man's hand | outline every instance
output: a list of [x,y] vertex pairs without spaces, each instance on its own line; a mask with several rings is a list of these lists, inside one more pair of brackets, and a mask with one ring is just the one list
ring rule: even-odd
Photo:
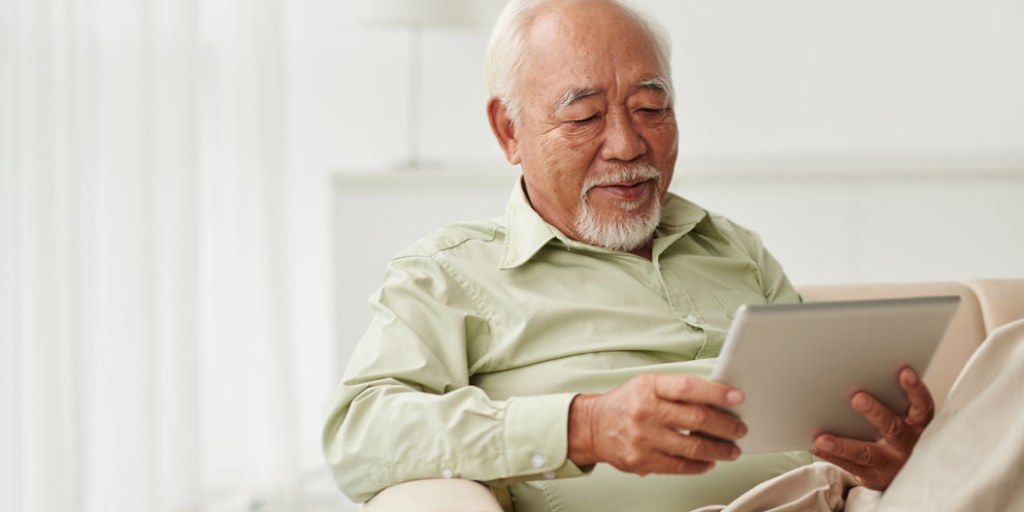
[[642,374],[608,393],[576,396],[570,407],[569,424],[569,459],[580,466],[604,461],[623,471],[644,475],[652,473],[671,474],[697,474],[711,470],[717,460],[735,460],[741,451],[732,441],[745,435],[748,429],[740,420],[710,406],[733,406],[743,402],[743,394],[738,389],[719,383],[688,375]]
[[899,373],[899,382],[909,398],[910,406],[906,416],[902,417],[864,392],[855,393],[851,399],[852,406],[880,431],[880,437],[875,443],[836,437],[829,434],[820,435],[815,440],[815,455],[849,471],[858,477],[865,486],[877,490],[885,490],[906,462],[923,431],[934,417],[934,403],[928,388],[911,368],[905,367]]

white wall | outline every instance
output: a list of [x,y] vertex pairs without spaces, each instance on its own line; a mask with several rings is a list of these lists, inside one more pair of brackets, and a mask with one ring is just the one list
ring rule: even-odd
[[673,190],[758,232],[795,284],[964,280],[972,278],[1024,278],[1024,237],[1016,236],[1020,229],[1017,225],[1024,216],[1024,173],[981,169],[959,172],[864,171],[860,170],[824,173],[706,173],[679,184]]
[[[669,27],[675,41],[673,61],[682,143],[674,189],[759,231],[797,283],[882,280],[958,279],[989,276],[1024,276],[1024,253],[1017,223],[1024,218],[1024,65],[1024,4],[1018,0],[872,0],[823,2],[819,0],[639,0]],[[469,195],[459,204],[458,174],[435,182],[445,207],[427,217],[419,207],[433,203],[414,188],[388,195],[379,187],[404,181],[345,178],[349,174],[381,173],[406,158],[409,33],[403,30],[360,27],[352,18],[352,0],[306,0],[288,3],[288,151],[290,172],[297,174],[290,196],[305,205],[292,221],[292,257],[308,264],[289,292],[311,297],[309,310],[296,313],[306,332],[344,361],[366,314],[363,302],[393,246],[455,216],[471,218],[505,200],[504,186],[515,171],[505,163],[486,123],[482,61],[489,30],[503,2],[478,0],[480,24],[476,28],[425,32],[423,39],[422,114],[418,130],[427,167],[497,173],[465,186],[488,191],[483,203]],[[360,235],[338,253],[331,255],[331,232]],[[374,218],[384,223],[343,224],[344,219]],[[332,282],[342,291],[332,309]]]

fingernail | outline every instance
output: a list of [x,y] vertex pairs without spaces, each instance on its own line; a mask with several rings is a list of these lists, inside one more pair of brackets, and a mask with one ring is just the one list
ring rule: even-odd
[[858,394],[854,399],[854,407],[861,411],[865,412],[869,410],[871,405],[869,400],[862,394]]
[[737,459],[741,455],[741,451],[739,447],[734,446],[731,451],[730,455],[730,459],[733,460]]
[[829,452],[833,451],[835,449],[835,445],[832,441],[828,440],[824,440],[818,443],[819,448],[824,451]]
[[737,438],[741,438],[748,434],[748,428],[744,423],[739,423],[735,430],[735,435]]
[[732,390],[727,393],[726,397],[727,403],[733,405],[737,405],[743,402],[744,396],[742,392],[738,390]]
[[905,379],[907,384],[912,386],[917,384],[918,379],[915,371],[909,370],[905,372],[906,376]]

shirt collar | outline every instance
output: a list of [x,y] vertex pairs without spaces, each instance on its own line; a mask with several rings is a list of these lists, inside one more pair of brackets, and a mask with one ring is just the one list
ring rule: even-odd
[[521,265],[528,261],[545,245],[551,240],[564,238],[563,234],[545,221],[532,207],[529,203],[520,177],[517,181],[511,196],[508,202],[505,215],[507,227],[503,252],[499,268],[503,270],[513,268]]
[[[506,236],[499,268],[503,270],[517,267],[527,262],[542,248],[553,240],[558,240],[568,247],[580,244],[567,238],[564,234],[544,220],[529,204],[520,176],[515,186],[506,208]],[[712,222],[705,222],[709,217],[706,211],[698,205],[669,192],[666,196],[662,211],[662,219],[655,233],[658,238],[677,240],[695,228],[715,230]]]
[[704,232],[717,233],[708,213],[704,208],[679,196],[669,192],[666,196],[662,211],[662,217],[656,232],[658,238],[681,237],[694,230]]

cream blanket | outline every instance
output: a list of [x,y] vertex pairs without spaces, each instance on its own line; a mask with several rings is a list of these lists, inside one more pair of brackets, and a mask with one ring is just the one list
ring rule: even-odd
[[951,391],[942,409],[924,433],[908,462],[884,494],[857,486],[852,476],[833,464],[819,463],[796,470],[759,485],[727,506],[701,507],[698,512],[771,512],[825,511],[872,512],[925,511],[1024,511],[1024,319],[996,329],[969,361]]

